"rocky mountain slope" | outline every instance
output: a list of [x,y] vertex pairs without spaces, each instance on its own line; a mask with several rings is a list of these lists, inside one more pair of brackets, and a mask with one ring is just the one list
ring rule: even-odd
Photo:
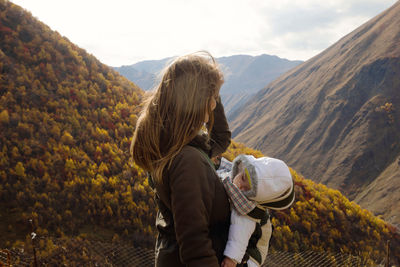
[[365,207],[394,223],[400,223],[400,214],[398,210],[400,183],[399,161],[400,149],[400,1],[394,5],[341,39],[323,52],[276,79],[245,104],[246,108],[237,111],[231,119],[234,138],[271,156],[282,158],[307,177],[342,191],[351,199],[355,199]]

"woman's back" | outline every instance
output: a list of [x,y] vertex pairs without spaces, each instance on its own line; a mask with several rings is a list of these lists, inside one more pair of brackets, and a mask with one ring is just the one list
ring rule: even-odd
[[[227,241],[230,221],[230,211],[228,198],[221,182],[205,157],[196,147],[187,144],[177,156],[165,176],[163,184],[156,185],[156,190],[158,197],[157,202],[159,209],[156,224],[159,233],[156,246],[156,266],[182,266],[179,254],[185,263],[191,265],[195,261],[195,266],[215,266],[215,255],[220,263],[223,258],[223,251]],[[178,243],[177,238],[182,248],[179,253]]]

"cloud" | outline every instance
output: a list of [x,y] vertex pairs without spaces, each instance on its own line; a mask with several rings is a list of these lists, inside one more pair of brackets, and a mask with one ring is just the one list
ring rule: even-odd
[[337,41],[342,37],[354,30],[362,24],[388,7],[396,1],[394,0],[388,0],[384,1],[372,0],[363,1],[355,0],[317,1],[310,0],[294,1],[282,0],[277,4],[260,6],[258,15],[264,19],[263,25],[260,29],[260,35],[257,41],[261,49],[274,52],[278,55],[292,59],[300,59],[305,60],[315,55],[328,47]]
[[332,24],[336,21],[340,19],[340,14],[335,10],[330,9],[328,6],[312,5],[314,6],[298,6],[294,5],[281,10],[268,10],[268,12],[265,16],[266,23],[269,27],[271,29],[270,33],[279,35],[283,35],[289,32],[305,32],[312,31],[319,28],[323,28],[328,26]]
[[264,53],[288,58],[305,60],[317,54],[357,27],[393,4],[397,0],[328,0],[324,1],[310,0],[282,0],[278,1],[264,0],[205,0],[201,1],[189,0],[150,0],[144,1],[134,0],[130,1],[120,0],[68,0],[11,0],[29,10],[46,24],[97,57],[103,62],[112,66],[116,66],[132,64],[140,60],[165,58],[204,49],[208,50],[217,57],[238,54],[258,55]]

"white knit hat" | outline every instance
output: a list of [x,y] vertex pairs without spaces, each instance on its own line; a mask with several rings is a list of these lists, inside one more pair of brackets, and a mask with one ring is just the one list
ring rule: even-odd
[[[236,157],[233,162],[232,175],[232,179],[237,175],[239,171],[244,170],[247,177],[248,177],[251,188],[247,191],[243,191],[243,194],[247,196],[250,199],[262,204],[279,200],[284,196],[293,191],[293,181],[288,166],[281,160],[273,158],[267,157],[256,158],[251,155],[243,155],[243,154]],[[289,201],[292,203],[294,199],[293,195],[293,200]]]

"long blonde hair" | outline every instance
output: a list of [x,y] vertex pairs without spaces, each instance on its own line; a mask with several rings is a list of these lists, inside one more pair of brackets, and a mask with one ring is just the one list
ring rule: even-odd
[[186,145],[196,137],[203,126],[207,111],[209,115],[208,129],[210,133],[214,120],[210,102],[212,97],[216,97],[223,82],[223,77],[213,57],[208,52],[202,52],[179,57],[172,62],[165,70],[161,80],[156,90],[146,101],[136,126],[131,145],[131,155],[136,164],[150,173],[156,182],[162,182],[162,175],[165,168],[170,165],[174,158],[182,149]]

